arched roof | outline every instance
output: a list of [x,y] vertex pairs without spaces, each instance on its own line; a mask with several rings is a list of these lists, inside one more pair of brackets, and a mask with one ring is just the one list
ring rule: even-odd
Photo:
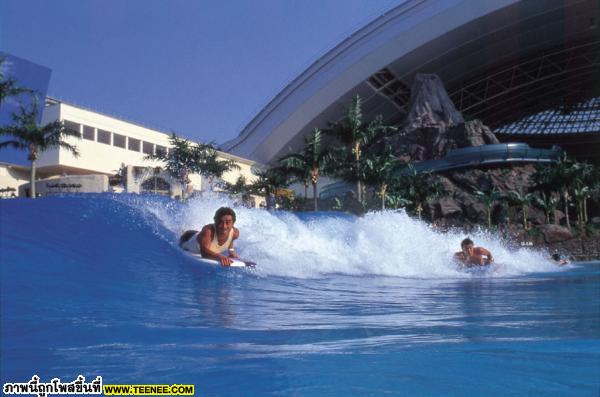
[[223,145],[223,150],[264,163],[270,162],[299,145],[306,132],[340,118],[351,96],[359,93],[364,100],[363,112],[367,118],[381,113],[389,124],[402,121],[414,76],[418,73],[435,73],[440,76],[457,108],[468,118],[479,118],[493,128],[515,121],[519,118],[555,106],[573,104],[600,94],[600,36],[598,27],[600,7],[597,0],[488,0],[484,1],[456,0],[409,0],[384,14],[356,32],[319,59],[281,91],[243,130],[238,137]]

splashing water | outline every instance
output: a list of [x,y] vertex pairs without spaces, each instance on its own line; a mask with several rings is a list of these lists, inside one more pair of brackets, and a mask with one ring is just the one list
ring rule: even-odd
[[[151,200],[136,202],[147,212],[154,215],[162,225],[173,234],[164,237],[173,242],[184,230],[191,229],[199,230],[205,224],[212,223],[212,217],[219,206],[228,205],[235,209],[237,216],[236,226],[240,229],[241,235],[237,245],[238,255],[260,264],[258,274],[307,278],[329,274],[398,276],[402,277],[425,278],[472,277],[459,269],[452,261],[452,254],[460,249],[460,243],[466,236],[455,231],[446,233],[435,231],[427,224],[409,217],[406,213],[389,211],[369,213],[362,217],[332,212],[308,213],[296,215],[284,211],[274,212],[237,206],[221,197],[196,198],[181,206],[162,206]],[[494,235],[480,231],[471,236],[477,245],[487,247],[493,254],[499,266],[487,276],[500,276],[557,270],[544,253],[529,249],[508,247]]]

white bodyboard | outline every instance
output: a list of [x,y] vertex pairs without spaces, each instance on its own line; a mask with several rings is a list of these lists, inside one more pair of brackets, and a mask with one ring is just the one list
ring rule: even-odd
[[196,254],[188,251],[183,251],[187,254],[192,257],[197,261],[203,264],[211,266],[226,267],[237,267],[235,268],[244,267],[255,267],[256,265],[255,263],[238,259],[232,259],[232,262],[230,266],[222,266],[220,262],[216,260],[202,257],[200,254]]

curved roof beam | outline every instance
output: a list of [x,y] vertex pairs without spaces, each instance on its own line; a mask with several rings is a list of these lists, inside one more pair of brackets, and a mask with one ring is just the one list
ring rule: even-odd
[[[484,79],[503,65],[512,63],[527,64],[531,55],[585,37],[584,43],[599,32],[593,17],[599,12],[596,0],[489,0],[478,2],[462,0],[409,0],[382,15],[352,35],[319,59],[283,89],[243,130],[238,137],[224,144],[222,148],[235,154],[268,163],[302,141],[302,136],[311,129],[339,119],[343,112],[343,107],[356,92],[365,98],[365,113],[368,117],[376,112],[383,113],[386,120],[401,121],[403,101],[407,100],[406,89],[417,72],[438,73],[451,93],[458,92],[471,81]],[[368,80],[387,67],[394,81],[399,83],[387,93]],[[470,102],[474,110],[484,98]],[[551,70],[554,62],[547,62],[547,69]]]

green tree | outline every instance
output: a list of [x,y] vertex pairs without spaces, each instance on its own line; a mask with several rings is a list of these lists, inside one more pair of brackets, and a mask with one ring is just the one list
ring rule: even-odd
[[552,193],[549,193],[544,191],[540,191],[540,197],[534,197],[534,204],[544,211],[545,215],[545,223],[548,224],[551,222],[550,216],[554,211],[557,207],[559,203],[559,199]]
[[492,228],[492,222],[491,217],[492,209],[494,206],[502,197],[501,193],[494,187],[491,191],[487,192],[480,191],[478,190],[474,191],[474,195],[478,198],[479,201],[483,203],[486,208],[487,217],[488,223],[488,228]]
[[523,218],[522,219],[523,223],[523,227],[526,231],[528,229],[527,224],[527,207],[534,201],[534,197],[533,193],[525,193],[520,190],[516,191],[509,191],[509,200],[518,205],[521,209]]
[[308,188],[310,183],[311,177],[311,168],[302,168],[288,167],[282,164],[276,168],[278,173],[285,175],[290,183],[301,183],[304,188],[304,199],[307,200],[308,198]]
[[547,224],[551,223],[550,216],[558,206],[560,200],[555,197],[558,193],[553,185],[553,175],[552,166],[546,165],[538,165],[536,168],[536,172],[532,175],[533,185],[533,190],[539,192],[541,197],[535,199],[534,203],[540,208],[544,210]]
[[412,201],[403,196],[403,192],[396,190],[390,190],[386,196],[386,201],[389,207],[395,209],[402,208],[412,204]]
[[232,160],[219,160],[217,151],[212,144],[198,143],[194,143],[178,137],[174,132],[169,139],[171,145],[168,152],[162,151],[158,151],[154,154],[146,156],[145,159],[150,160],[159,160],[165,163],[164,168],[170,176],[179,181],[183,188],[182,199],[185,199],[185,193],[190,183],[189,175],[196,173],[208,178],[211,182],[215,177],[220,178],[227,172],[240,167]]
[[593,196],[600,188],[600,173],[598,168],[591,164],[583,162],[583,163],[577,162],[573,164],[573,189],[572,191],[576,204],[578,219],[578,223],[580,227],[588,222],[587,207],[587,200]]
[[548,190],[559,194],[563,203],[563,208],[565,215],[566,225],[570,230],[571,226],[570,223],[569,208],[572,192],[578,182],[576,178],[577,171],[577,167],[574,162],[569,159],[565,158],[556,164],[543,167],[539,167],[534,176],[534,180],[538,184],[538,188]]
[[361,170],[365,163],[361,161],[364,150],[369,146],[375,144],[382,138],[389,135],[397,129],[394,127],[384,125],[382,116],[378,116],[370,122],[363,121],[362,109],[362,100],[357,94],[346,109],[346,113],[343,119],[339,122],[330,124],[329,128],[324,132],[335,137],[341,142],[342,146],[336,150],[332,152],[340,166],[336,176],[340,177],[347,181],[356,183],[357,195],[358,202],[363,202],[363,185],[365,181],[365,173]]
[[397,181],[394,185],[394,194],[398,194],[408,203],[410,203],[414,211],[421,220],[424,206],[429,200],[444,196],[446,192],[442,184],[429,172],[418,173],[412,165],[408,165],[398,173]]
[[280,167],[275,167],[263,170],[257,169],[252,172],[257,176],[256,180],[248,185],[248,191],[250,194],[254,194],[266,197],[267,209],[272,209],[272,202],[269,198],[273,197],[277,198],[277,194],[280,190],[288,187],[290,183],[287,172]]
[[591,196],[591,189],[583,184],[576,184],[573,190],[573,197],[575,201],[577,216],[577,223],[579,227],[583,227],[586,222],[586,217],[584,209],[584,205],[585,200]]
[[221,188],[226,192],[234,196],[241,196],[242,202],[246,203],[252,201],[251,194],[251,184],[248,183],[246,178],[244,175],[240,175],[233,184],[225,181],[221,184]]
[[310,180],[313,187],[314,209],[316,212],[318,209],[318,198],[317,194],[319,177],[323,174],[327,172],[327,168],[331,161],[330,152],[324,149],[322,142],[322,132],[318,129],[314,129],[305,139],[305,144],[301,152],[287,155],[279,159],[280,164],[289,171],[294,172],[298,175],[310,174]]
[[393,153],[392,149],[389,145],[385,145],[383,150],[371,151],[366,153],[361,161],[363,163],[360,169],[360,175],[362,180],[366,181],[367,184],[375,188],[380,199],[381,203],[381,209],[385,211],[385,204],[387,199],[389,186],[393,183],[398,169],[401,164],[397,157]]
[[0,57],[0,105],[4,102],[7,97],[12,96],[18,95],[24,93],[33,93],[33,91],[27,88],[17,86],[16,82],[14,79],[6,77],[5,70],[5,66],[7,62],[6,58]]
[[7,147],[28,151],[28,159],[31,163],[30,178],[30,197],[35,199],[36,195],[35,187],[36,167],[36,162],[42,152],[51,149],[59,147],[67,150],[76,157],[80,156],[77,147],[65,141],[65,138],[71,137],[81,139],[79,132],[67,128],[62,121],[58,120],[42,126],[37,124],[37,101],[34,96],[29,108],[21,104],[18,112],[12,114],[13,123],[0,128],[0,136],[10,136],[12,139],[0,143],[0,149]]
[[552,183],[562,195],[562,198],[564,207],[565,217],[567,228],[571,229],[569,211],[569,206],[571,198],[571,191],[574,186],[574,180],[575,168],[573,168],[573,162],[565,158],[563,161],[561,161],[555,166],[551,168]]

